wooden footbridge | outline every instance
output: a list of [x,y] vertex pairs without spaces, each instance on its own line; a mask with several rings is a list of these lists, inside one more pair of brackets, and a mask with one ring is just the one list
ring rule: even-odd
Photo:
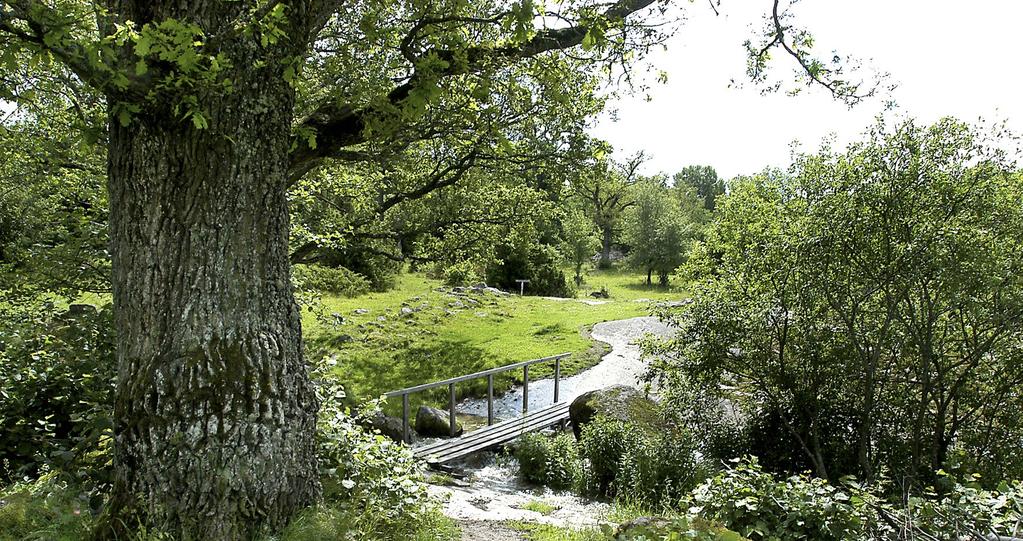
[[[493,448],[513,440],[526,433],[541,430],[568,421],[570,404],[559,402],[560,372],[560,361],[570,354],[564,353],[558,355],[516,363],[475,373],[389,392],[384,395],[389,398],[402,397],[402,417],[404,441],[411,442],[409,423],[409,394],[448,385],[449,393],[448,413],[452,438],[416,448],[412,451],[417,457],[422,458],[431,466],[439,466],[479,451]],[[487,377],[488,426],[456,437],[456,403],[455,384],[483,377]],[[523,369],[523,391],[522,416],[495,423],[494,408],[494,375],[519,368]],[[540,409],[529,412],[529,367],[534,364],[554,362],[554,378],[553,403]]]

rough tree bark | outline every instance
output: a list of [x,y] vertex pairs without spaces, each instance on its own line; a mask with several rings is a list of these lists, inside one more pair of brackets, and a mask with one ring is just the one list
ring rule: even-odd
[[286,189],[294,93],[270,61],[265,68],[253,68],[259,52],[253,40],[241,40],[228,46],[235,66],[233,91],[200,97],[209,128],[198,130],[167,108],[150,107],[126,126],[111,122],[108,161],[111,247],[119,368],[115,407],[115,485],[107,515],[96,533],[99,538],[119,536],[139,522],[167,532],[176,538],[214,540],[243,539],[283,526],[294,512],[314,502],[319,493],[314,430],[318,405],[302,354],[300,316],[290,282]]

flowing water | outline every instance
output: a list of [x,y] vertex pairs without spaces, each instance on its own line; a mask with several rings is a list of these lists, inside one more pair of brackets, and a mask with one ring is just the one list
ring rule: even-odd
[[[630,319],[598,323],[592,329],[591,336],[596,340],[609,344],[612,349],[598,364],[576,375],[560,379],[559,400],[569,402],[582,393],[616,384],[639,386],[646,364],[642,361],[639,347],[634,342],[648,334],[664,337],[669,335],[670,329],[656,317],[639,317]],[[523,394],[522,389],[518,387],[494,399],[494,413],[498,419],[512,418],[521,414]],[[536,409],[553,404],[553,378],[529,382],[529,406]],[[462,414],[482,416],[487,415],[487,399],[468,399],[457,405],[457,411]]]
[[[518,465],[514,459],[481,453],[453,466],[465,474],[467,481],[459,486],[430,486],[431,493],[446,501],[444,513],[460,522],[473,523],[481,521],[523,521],[576,527],[596,524],[605,520],[608,510],[607,504],[580,498],[568,492],[557,492],[524,484],[518,474]],[[670,329],[655,317],[640,317],[631,319],[599,323],[594,326],[591,335],[595,339],[609,344],[612,349],[598,364],[574,376],[561,379],[559,400],[570,401],[582,393],[616,384],[639,385],[646,366],[636,341],[648,334],[664,337],[670,334]],[[495,417],[511,418],[520,415],[523,395],[520,387],[495,399]],[[553,380],[547,379],[529,382],[529,405],[539,409],[553,402]],[[486,399],[468,399],[457,406],[458,413],[465,415],[487,415]],[[547,514],[522,508],[532,501],[541,501],[555,510]]]

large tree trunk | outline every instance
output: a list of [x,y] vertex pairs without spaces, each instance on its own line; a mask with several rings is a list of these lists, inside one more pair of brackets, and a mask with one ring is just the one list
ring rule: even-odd
[[210,128],[198,130],[169,111],[147,113],[127,126],[112,122],[109,147],[109,185],[111,240],[119,370],[115,409],[115,485],[107,519],[97,534],[106,537],[138,521],[183,539],[225,540],[251,538],[258,532],[281,527],[296,510],[313,502],[319,493],[316,463],[315,426],[318,405],[302,354],[300,312],[294,300],[289,275],[286,175],[294,95],[292,89],[271,68],[255,69],[250,62],[235,73],[233,93],[203,97],[201,104]]

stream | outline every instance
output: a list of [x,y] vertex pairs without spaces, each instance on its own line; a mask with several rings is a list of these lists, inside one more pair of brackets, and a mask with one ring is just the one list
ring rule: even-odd
[[[452,486],[430,485],[430,493],[445,501],[444,514],[456,520],[469,523],[495,521],[522,521],[577,527],[593,525],[605,520],[609,509],[607,504],[580,498],[568,491],[556,491],[523,483],[518,474],[518,464],[514,459],[498,456],[493,453],[479,453],[454,466],[466,474],[467,482]],[[582,393],[615,384],[640,385],[646,365],[641,358],[640,348],[634,342],[649,333],[658,336],[669,336],[670,329],[654,317],[638,317],[630,319],[598,323],[593,328],[591,337],[611,345],[611,351],[596,365],[578,374],[561,380],[560,399],[569,402]],[[495,399],[495,416],[501,419],[519,416],[522,404],[522,388],[517,388]],[[529,382],[529,402],[531,407],[540,408],[553,402],[553,379],[545,379]],[[486,399],[466,399],[456,407],[460,414],[486,416],[487,404]],[[522,508],[537,499],[551,506],[555,509],[547,515]]]

